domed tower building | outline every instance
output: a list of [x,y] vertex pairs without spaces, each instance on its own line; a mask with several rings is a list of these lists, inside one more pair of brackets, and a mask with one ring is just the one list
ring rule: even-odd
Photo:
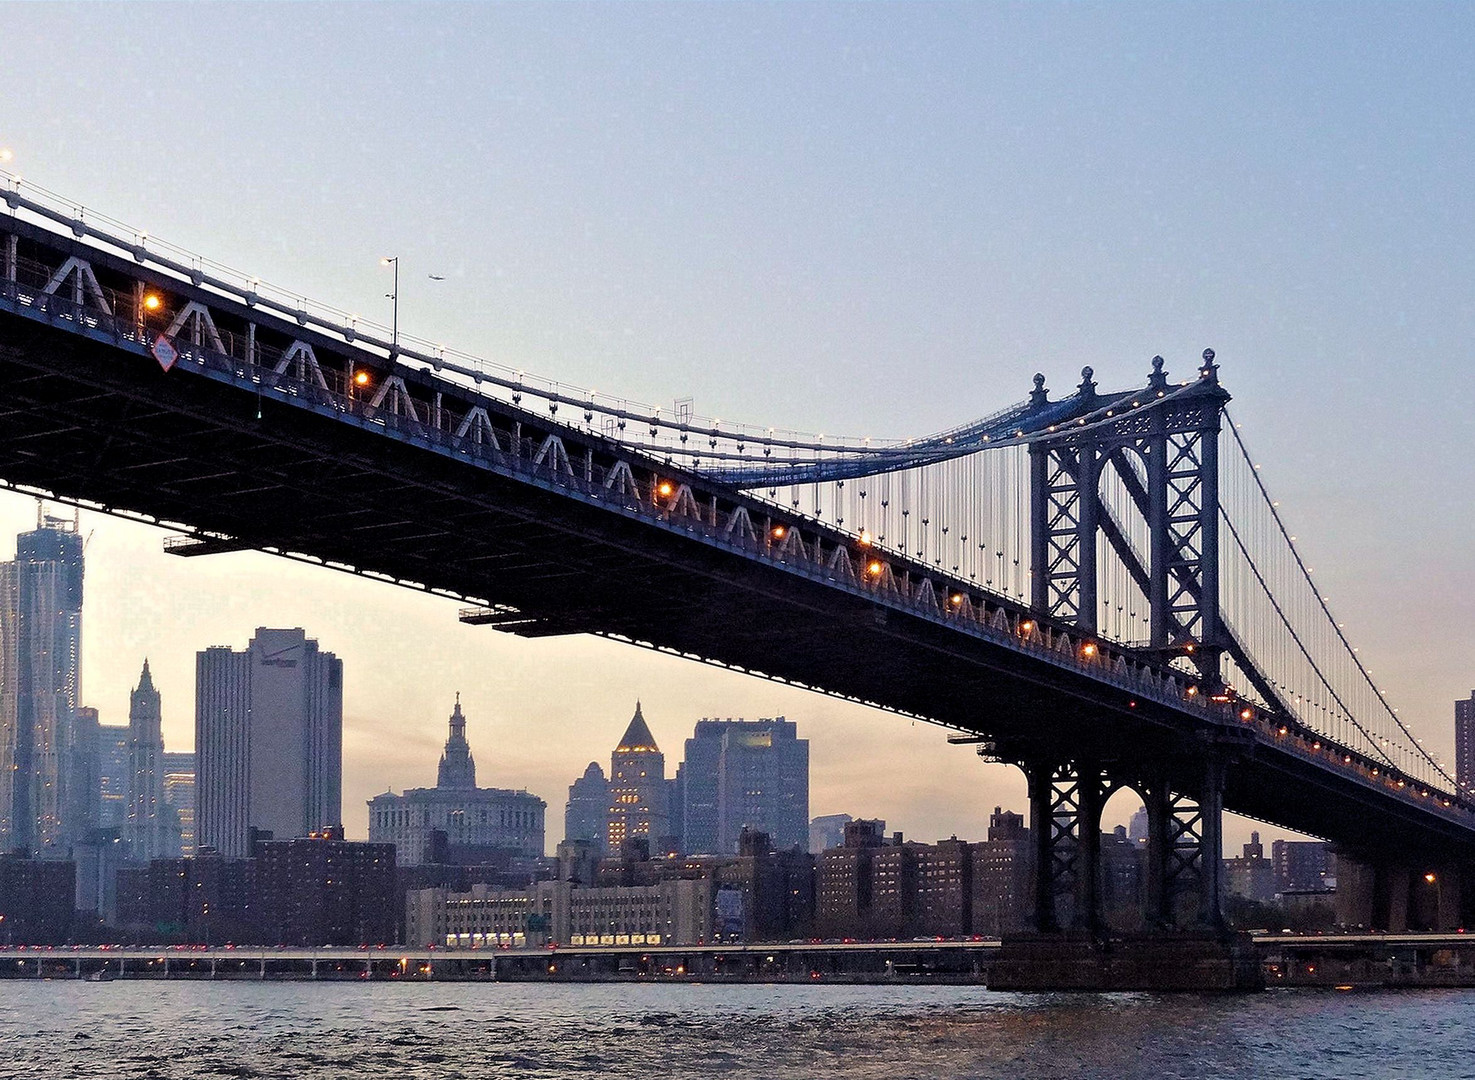
[[398,865],[441,863],[501,866],[511,860],[539,859],[544,855],[546,802],[524,789],[478,788],[475,765],[466,735],[466,721],[458,695],[449,720],[449,732],[437,770],[437,782],[434,788],[411,788],[398,795],[387,791],[369,802],[369,834],[371,842],[394,843]]

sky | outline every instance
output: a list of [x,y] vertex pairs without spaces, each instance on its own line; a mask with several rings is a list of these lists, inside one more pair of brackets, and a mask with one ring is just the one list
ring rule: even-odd
[[[400,328],[530,372],[658,404],[693,396],[698,412],[762,425],[883,437],[930,433],[1022,399],[1038,369],[1063,393],[1090,364],[1104,389],[1141,385],[1154,353],[1182,378],[1214,347],[1235,418],[1346,631],[1412,729],[1450,757],[1453,700],[1475,687],[1475,419],[1472,201],[1475,9],[1461,4],[414,4],[7,5],[0,27],[0,140],[12,170],[91,209],[320,301],[388,320],[386,254],[401,257]],[[1024,808],[1021,775],[946,744],[942,730],[812,694],[591,638],[528,641],[456,623],[456,604],[250,552],[183,561],[162,555],[160,531],[88,513],[83,698],[119,724],[145,654],[163,695],[165,743],[192,744],[194,651],[212,645],[244,646],[256,625],[300,626],[345,660],[344,813],[350,835],[364,836],[373,793],[431,783],[455,692],[461,692],[481,784],[531,789],[549,802],[549,847],[560,838],[566,788],[591,759],[604,762],[639,700],[672,770],[696,718],[788,715],[812,742],[811,812],[878,816],[913,839],[980,838],[995,804]],[[36,518],[30,499],[0,496],[0,551]],[[1132,810],[1113,801],[1108,825]]]

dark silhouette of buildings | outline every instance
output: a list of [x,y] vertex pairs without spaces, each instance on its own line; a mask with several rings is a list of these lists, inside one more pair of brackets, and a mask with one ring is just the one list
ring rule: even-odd
[[1276,896],[1275,865],[1272,859],[1266,859],[1259,832],[1252,832],[1250,842],[1244,845],[1240,857],[1225,860],[1225,887],[1229,894],[1262,903],[1272,901]]
[[66,941],[72,924],[75,883],[75,866],[69,861],[0,854],[0,944],[57,943]]
[[397,939],[399,892],[392,845],[344,841],[337,830],[316,836],[289,840],[257,840],[250,858],[228,858],[209,852],[190,858],[156,859],[146,865],[121,868],[117,876],[117,925],[147,940],[180,940],[209,944],[258,944],[310,946],[394,943]]
[[1272,843],[1271,858],[1274,868],[1275,892],[1280,893],[1324,893],[1329,887],[1329,880],[1335,878],[1335,861],[1328,844],[1318,841],[1293,841],[1277,840]]
[[255,854],[257,891],[266,939],[281,944],[307,946],[394,942],[396,927],[394,904],[397,899],[394,845],[345,841],[339,829],[308,838],[258,843]]

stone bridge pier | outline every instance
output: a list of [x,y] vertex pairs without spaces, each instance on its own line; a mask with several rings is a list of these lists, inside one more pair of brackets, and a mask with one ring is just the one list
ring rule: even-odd
[[[1222,819],[1226,758],[1212,751],[1194,762],[1176,762],[1162,768],[1104,761],[1085,755],[1062,757],[1043,756],[1021,762],[1029,783],[1034,856],[1035,900],[1034,931],[1005,939],[989,985],[999,989],[1132,989],[1165,990],[1250,989],[1263,985],[1258,956],[1251,945],[1228,932],[1222,915]],[[1147,806],[1149,830],[1145,855],[1146,886],[1141,931],[1129,934],[1109,933],[1103,913],[1101,814],[1107,800],[1122,787],[1136,790]]]
[[1420,859],[1409,853],[1394,857],[1338,848],[1336,855],[1337,890],[1335,896],[1337,920],[1343,927],[1397,933],[1413,931],[1450,932],[1475,924],[1470,903],[1475,900],[1475,883],[1470,880],[1475,868],[1445,859],[1431,858]]

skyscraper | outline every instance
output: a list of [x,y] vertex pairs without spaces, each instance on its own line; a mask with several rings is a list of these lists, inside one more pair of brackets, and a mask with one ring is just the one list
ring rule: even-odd
[[680,771],[682,810],[680,833],[687,854],[736,854],[740,834],[745,827],[768,833],[776,849],[809,848],[808,786],[809,741],[797,737],[797,725],[780,717],[755,721],[702,719],[696,723],[694,736],[685,742],[685,757]]
[[341,823],[342,662],[332,653],[324,652],[303,630],[258,628],[244,652],[215,646],[197,654],[196,748],[198,843],[229,857],[247,857],[250,828],[270,831],[278,839],[296,838]]
[[564,839],[568,841],[586,841],[594,845],[598,854],[605,854],[609,813],[611,805],[609,784],[602,769],[597,762],[591,762],[581,777],[570,786],[566,809]]
[[69,843],[80,838],[93,823],[87,819],[89,799],[86,762],[79,760],[89,748],[77,744],[74,715],[80,699],[80,640],[83,574],[83,542],[75,522],[51,517],[38,508],[38,529],[18,536],[16,559],[0,565],[0,852],[24,847],[43,855],[65,856]]
[[1458,786],[1462,789],[1468,789],[1475,785],[1475,690],[1468,700],[1455,701],[1456,777]]
[[161,730],[161,696],[153,684],[147,659],[145,659],[138,687],[131,694],[129,720],[127,817],[123,835],[133,844],[133,857],[140,860],[178,857],[180,853],[179,826],[177,816],[164,800],[163,740]]
[[636,710],[623,736],[611,756],[610,803],[607,831],[608,850],[617,854],[628,840],[643,838],[653,846],[669,835],[669,789],[665,777],[664,758],[642,715],[641,706],[637,701]]

